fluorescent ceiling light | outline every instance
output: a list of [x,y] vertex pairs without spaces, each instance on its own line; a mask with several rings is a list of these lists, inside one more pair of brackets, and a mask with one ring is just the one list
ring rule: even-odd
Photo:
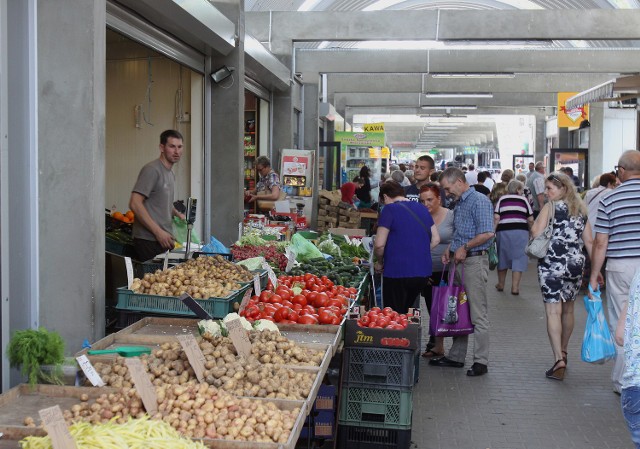
[[492,93],[446,93],[445,92],[439,93],[432,92],[430,93],[425,93],[425,98],[494,98]]
[[512,73],[433,73],[430,75],[434,78],[443,78],[466,79],[472,79],[495,78],[514,78],[516,74]]
[[305,0],[302,5],[298,8],[298,11],[309,11],[313,9],[319,2],[320,4],[320,0]]
[[424,110],[437,109],[451,109],[472,110],[476,110],[478,106],[474,105],[462,105],[458,106],[450,105],[427,105],[420,107]]

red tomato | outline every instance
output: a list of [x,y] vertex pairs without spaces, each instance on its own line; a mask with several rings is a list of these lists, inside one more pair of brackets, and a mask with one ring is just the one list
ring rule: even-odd
[[302,305],[301,304],[297,304],[295,302],[292,306],[292,308],[296,311],[300,311],[302,309]]
[[268,316],[261,316],[260,319],[262,320],[266,320],[274,322],[276,321],[272,318],[274,317]]
[[301,294],[300,294],[293,296],[292,300],[291,300],[294,305],[298,305],[303,306],[307,305],[307,298]]
[[297,322],[300,316],[298,312],[290,309],[287,319],[291,322]]
[[274,320],[278,323],[285,319],[287,319],[288,313],[285,307],[281,307],[275,312],[273,316]]
[[261,292],[260,297],[260,301],[264,302],[268,302],[270,297],[272,296],[273,292],[266,290],[265,290]]
[[369,316],[365,315],[358,321],[361,321],[364,326],[367,327],[370,322],[371,321]]
[[336,316],[334,313],[329,310],[325,309],[323,309],[323,310],[319,312],[319,320],[321,324],[332,324],[334,319]]
[[328,296],[324,293],[320,293],[313,302],[313,306],[317,308],[324,307],[328,306],[329,300]]
[[370,309],[370,312],[381,312],[381,309],[379,307],[375,306]]
[[385,307],[382,311],[382,312],[385,316],[389,316],[394,312],[392,308],[390,307]]
[[307,302],[312,304],[316,299],[318,294],[317,292],[310,291],[306,296]]
[[273,294],[269,299],[269,302],[275,304],[282,304],[282,298],[281,296],[277,294]]
[[318,324],[318,319],[316,318],[312,315],[301,315],[298,320],[297,322],[300,324]]
[[333,298],[329,300],[329,306],[334,306],[338,308],[339,309],[344,305],[342,301],[338,299],[334,298]]
[[368,325],[369,328],[377,328],[379,327],[376,323],[375,321],[370,321]]
[[340,324],[342,320],[341,316],[335,316],[331,324],[335,325],[339,325]]

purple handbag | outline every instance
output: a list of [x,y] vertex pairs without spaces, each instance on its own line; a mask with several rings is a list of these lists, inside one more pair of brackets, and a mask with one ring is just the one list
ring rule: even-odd
[[[454,336],[471,334],[474,330],[470,315],[470,309],[465,290],[463,285],[454,285],[455,268],[449,270],[449,275],[448,284],[444,284],[444,272],[439,286],[432,287],[432,303],[430,319],[430,334],[436,336]],[[464,277],[464,268],[462,274],[462,280]]]

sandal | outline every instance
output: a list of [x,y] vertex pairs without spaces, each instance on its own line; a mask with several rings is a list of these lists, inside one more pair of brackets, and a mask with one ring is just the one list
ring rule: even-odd
[[444,352],[441,353],[441,352],[434,351],[433,349],[429,349],[422,354],[422,357],[429,358],[441,357],[444,356]]
[[504,289],[504,287],[500,287],[499,284],[496,284],[495,287],[497,291],[502,292]]
[[511,291],[511,294],[514,295],[519,295],[519,291]]
[[565,365],[567,365],[568,357],[568,352],[566,351],[562,351],[563,356],[563,360],[565,363]]
[[564,378],[565,373],[566,369],[566,363],[565,366],[559,367],[557,365],[562,362],[564,363],[564,360],[560,360],[556,361],[554,365],[550,369],[545,372],[545,376],[550,379],[562,381]]

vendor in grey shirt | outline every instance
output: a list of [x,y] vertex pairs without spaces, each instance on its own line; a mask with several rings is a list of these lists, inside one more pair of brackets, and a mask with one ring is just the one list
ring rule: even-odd
[[[439,285],[441,279],[445,268],[442,262],[442,256],[444,252],[448,247],[451,241],[453,233],[453,223],[454,215],[452,210],[446,208],[441,205],[440,190],[440,185],[433,183],[427,183],[420,188],[419,201],[427,207],[432,217],[440,235],[440,243],[431,250],[432,266],[432,274],[429,278],[429,282],[427,288],[422,292],[429,314],[431,313],[432,297],[432,287]],[[431,336],[423,356],[427,358],[444,356],[444,338]]]
[[183,136],[176,130],[165,130],[160,137],[160,157],[144,166],[141,170],[131,195],[129,206],[136,216],[133,226],[133,233],[134,247],[139,261],[146,261],[163,252],[174,248],[175,240],[172,234],[172,215],[185,219],[173,206],[175,182],[175,175],[172,170],[173,165],[179,161],[183,151]]

